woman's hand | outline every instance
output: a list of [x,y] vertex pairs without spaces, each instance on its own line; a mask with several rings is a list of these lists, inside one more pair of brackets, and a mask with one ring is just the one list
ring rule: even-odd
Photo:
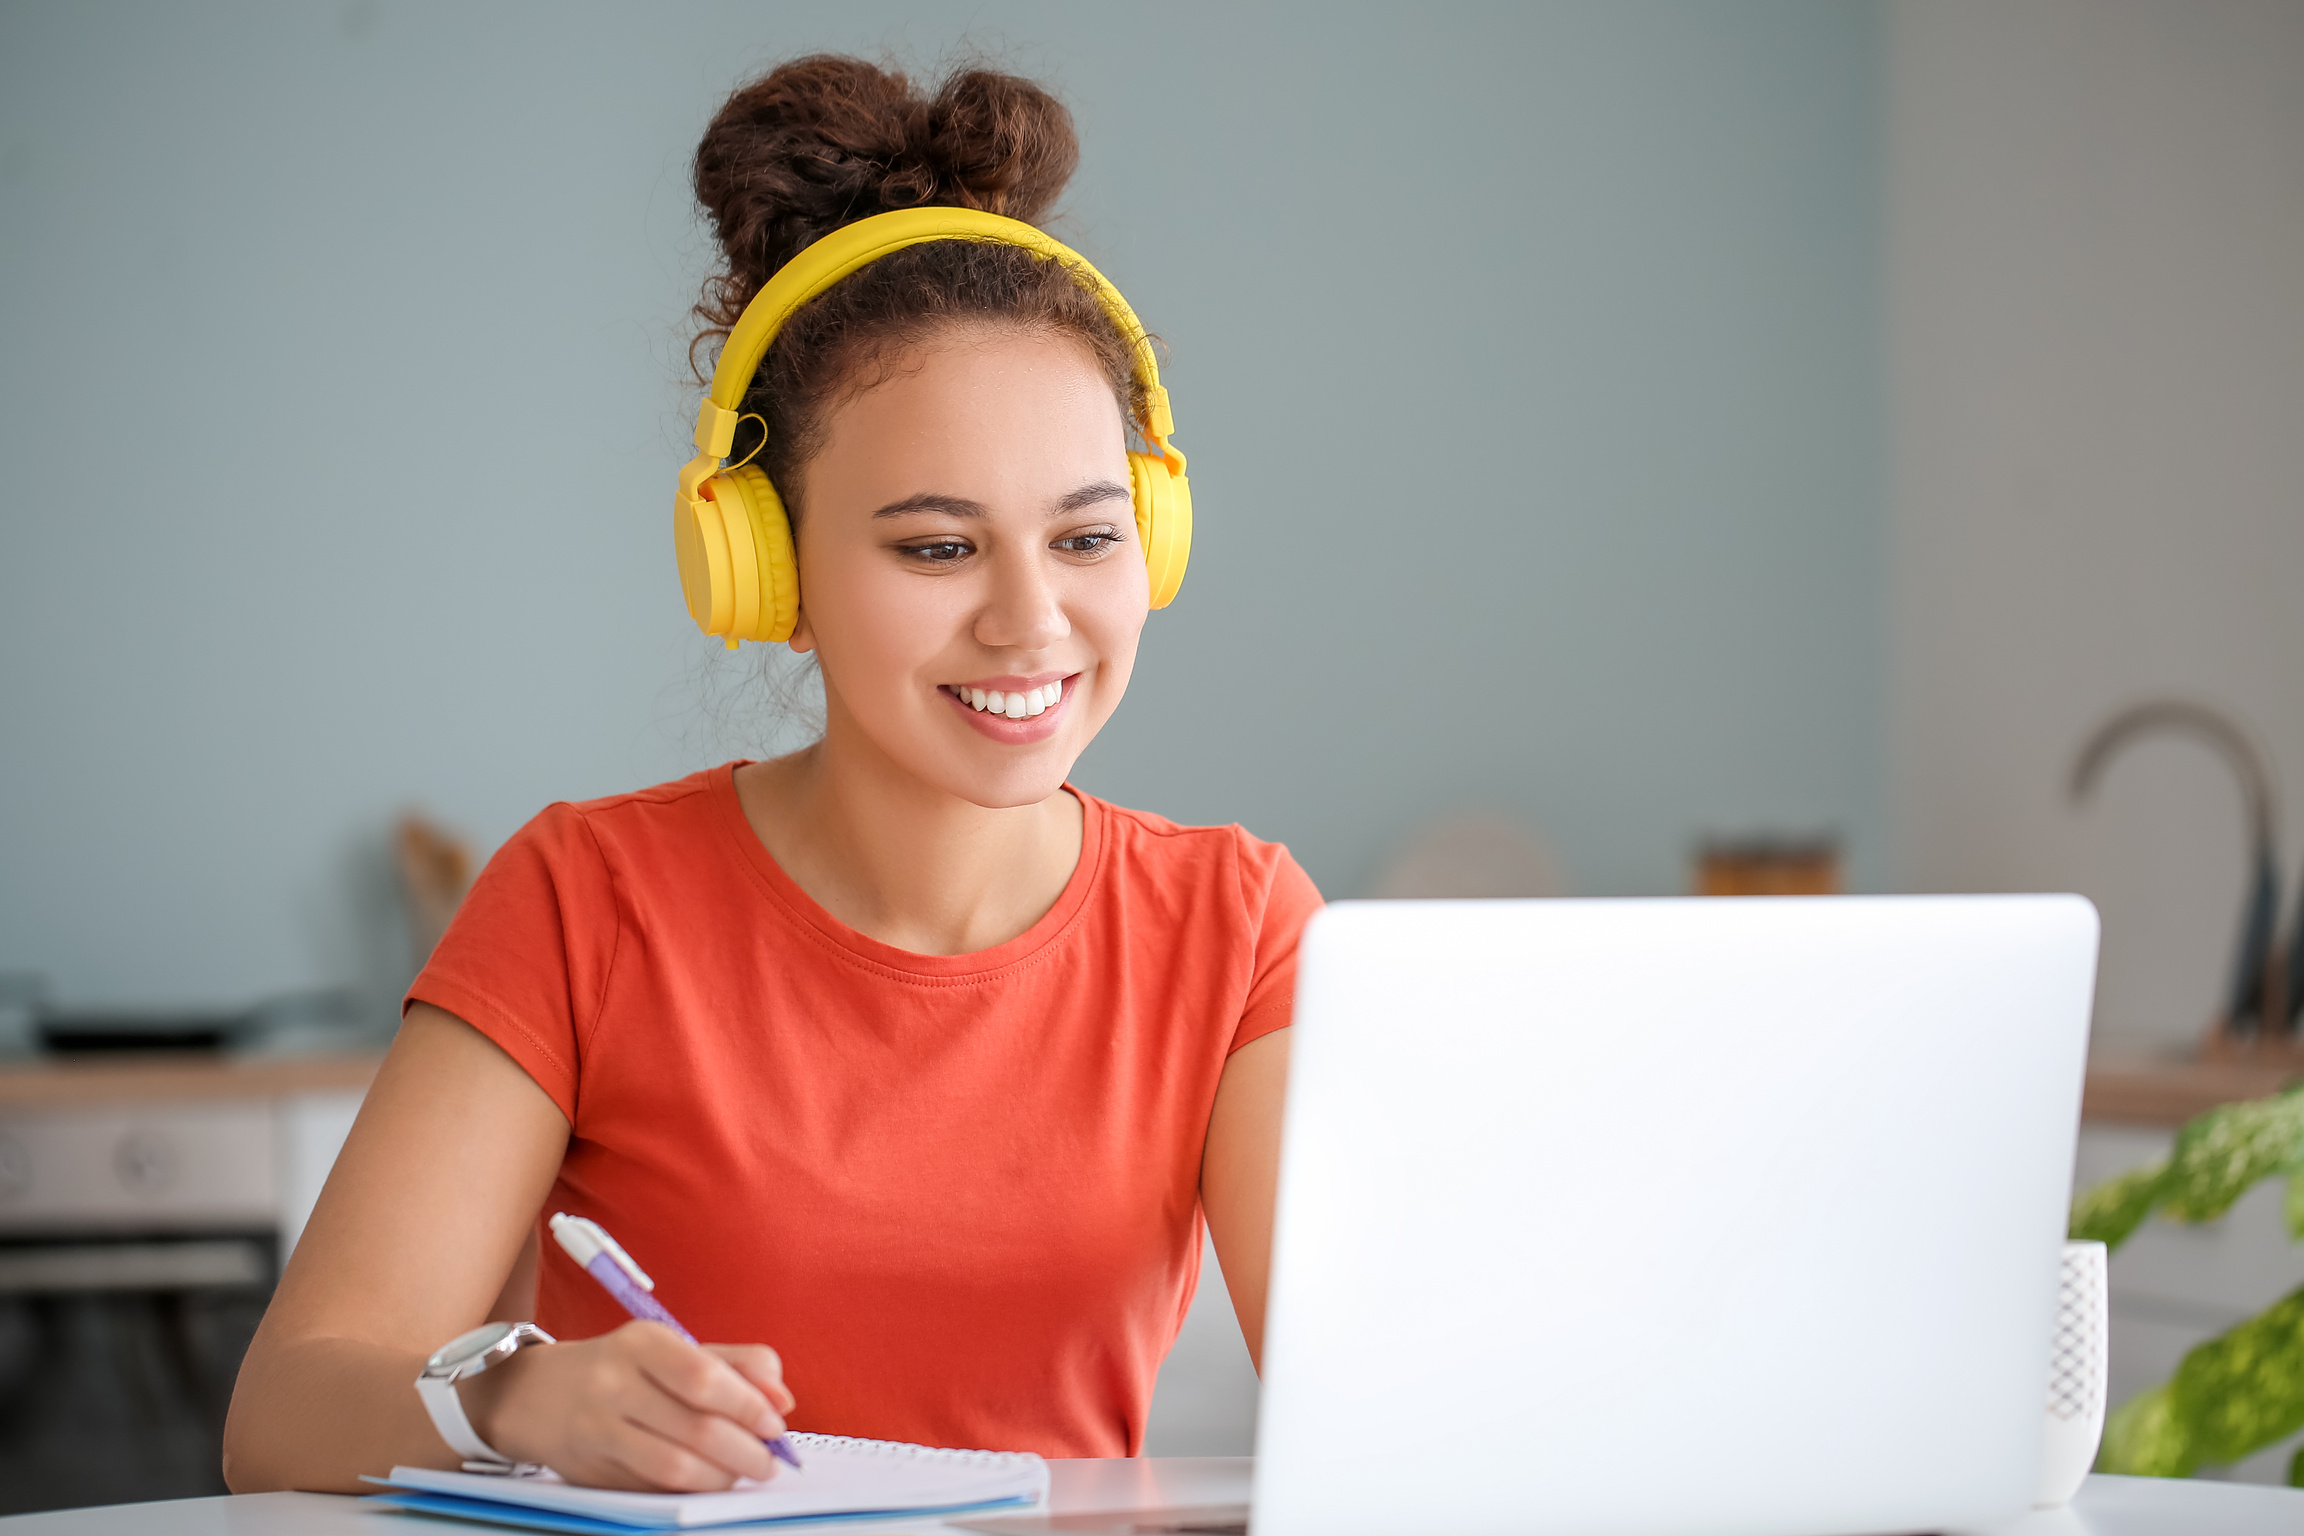
[[777,1463],[761,1441],[782,1434],[795,1399],[782,1380],[780,1359],[764,1345],[691,1345],[657,1324],[637,1320],[597,1338],[525,1349],[459,1388],[475,1430],[499,1452],[516,1460],[546,1464],[575,1484],[609,1488],[689,1492],[724,1490],[740,1478],[773,1477]]

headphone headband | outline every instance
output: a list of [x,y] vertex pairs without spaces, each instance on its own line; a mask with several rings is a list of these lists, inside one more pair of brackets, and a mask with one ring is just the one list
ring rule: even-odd
[[694,439],[700,452],[718,460],[729,452],[743,396],[770,345],[794,312],[843,278],[898,249],[938,240],[965,239],[1018,246],[1042,259],[1059,260],[1099,302],[1130,346],[1136,375],[1146,390],[1145,436],[1162,455],[1183,466],[1166,442],[1175,429],[1150,338],[1123,296],[1090,262],[1034,225],[978,210],[938,206],[896,210],[843,226],[809,245],[779,269],[753,298],[722,346]]

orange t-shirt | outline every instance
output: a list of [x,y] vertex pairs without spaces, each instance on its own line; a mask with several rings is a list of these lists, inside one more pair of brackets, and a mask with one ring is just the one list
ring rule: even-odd
[[[1321,898],[1286,850],[1233,828],[1187,828],[1076,792],[1086,811],[1080,861],[1055,905],[1021,937],[972,955],[922,956],[859,935],[819,907],[775,863],[743,817],[728,765],[646,791],[543,811],[492,858],[410,993],[471,1023],[515,1058],[566,1114],[573,1133],[548,1207],[598,1219],[657,1280],[656,1294],[700,1339],[773,1344],[799,1401],[794,1428],[925,1443],[1105,1457],[1139,1453],[1153,1380],[1192,1294],[1200,1261],[1199,1169],[1214,1093],[1230,1052],[1290,1023],[1298,935]],[[563,1338],[603,1334],[626,1320],[614,1302],[546,1240],[535,1321]]]

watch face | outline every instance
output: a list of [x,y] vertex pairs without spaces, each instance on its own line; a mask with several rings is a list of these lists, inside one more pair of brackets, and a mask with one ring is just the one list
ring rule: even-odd
[[436,1351],[427,1362],[427,1372],[440,1372],[451,1370],[480,1356],[512,1334],[517,1325],[511,1322],[496,1321],[485,1324],[453,1340]]

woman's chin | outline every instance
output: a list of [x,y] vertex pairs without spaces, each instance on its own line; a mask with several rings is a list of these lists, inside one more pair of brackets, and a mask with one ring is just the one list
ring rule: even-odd
[[986,810],[1014,809],[1042,804],[1061,791],[1069,775],[1070,762],[1030,771],[1021,766],[988,779],[977,779],[949,786],[958,797]]
[[1061,791],[1078,754],[1068,744],[1052,740],[1029,748],[1003,747],[987,751],[973,743],[957,751],[938,752],[931,761],[916,765],[920,778],[952,797],[987,810],[1004,810],[1039,805]]

